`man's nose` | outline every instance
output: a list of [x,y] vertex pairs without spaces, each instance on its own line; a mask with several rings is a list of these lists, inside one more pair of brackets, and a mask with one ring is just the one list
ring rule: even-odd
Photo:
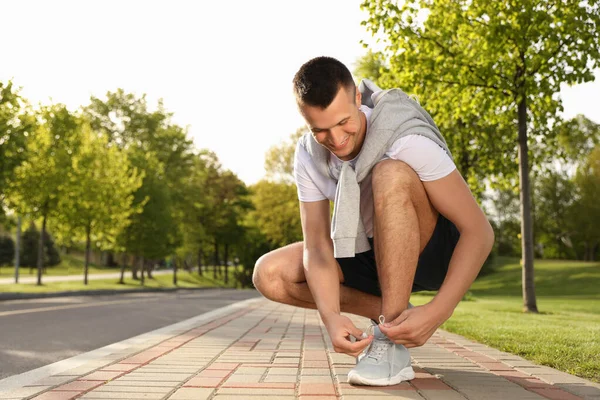
[[341,145],[347,135],[345,133],[341,127],[336,127],[331,129],[331,136],[333,144],[337,147],[337,146]]

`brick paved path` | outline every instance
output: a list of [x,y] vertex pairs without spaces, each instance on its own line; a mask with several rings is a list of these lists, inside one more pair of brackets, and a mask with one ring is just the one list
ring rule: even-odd
[[[414,380],[390,387],[359,387],[346,384],[346,375],[354,364],[354,358],[333,351],[324,327],[316,312],[281,305],[262,299],[245,301],[237,310],[191,327],[156,337],[145,342],[19,388],[0,393],[0,399],[66,400],[71,399],[169,399],[173,400],[280,399],[320,400],[385,398],[443,400],[476,399],[565,399],[600,399],[600,385],[542,366],[537,366],[521,358],[469,341],[462,337],[439,330],[424,347],[411,350],[416,376]],[[367,327],[367,319],[351,316],[358,327]]]

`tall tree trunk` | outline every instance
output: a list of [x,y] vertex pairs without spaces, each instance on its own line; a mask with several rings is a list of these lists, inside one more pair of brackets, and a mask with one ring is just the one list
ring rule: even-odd
[[202,276],[202,262],[203,256],[202,245],[201,243],[198,252],[198,275],[201,276]]
[[214,256],[213,275],[213,279],[216,279],[217,277],[217,269],[219,264],[218,249],[218,243],[215,239],[214,246]]
[[228,283],[228,243],[225,243],[224,248],[224,282],[226,286]]
[[172,262],[173,268],[173,282],[174,286],[177,286],[177,260],[176,256],[173,256]]
[[522,275],[522,284],[524,307],[524,312],[538,312],[536,301],[534,278],[533,230],[532,224],[529,170],[527,134],[527,104],[524,92],[518,102],[518,137],[519,145],[518,149],[519,163],[520,190],[521,210],[521,231],[522,253],[523,266]]
[[44,214],[43,218],[42,229],[40,235],[38,246],[37,269],[37,285],[40,286],[42,285],[42,274],[43,266],[44,244],[44,239],[46,227],[47,218],[47,214]]
[[132,267],[132,279],[137,280],[138,278],[139,260],[139,256],[135,255],[133,256]]
[[16,238],[15,261],[15,283],[19,283],[19,274],[20,262],[21,240],[21,215],[18,215],[17,220],[17,231]]
[[87,285],[88,283],[89,257],[90,255],[91,239],[91,227],[89,223],[86,227],[86,250],[85,255],[84,276],[84,284]]
[[147,276],[149,279],[153,279],[153,278],[152,274],[155,263],[155,260],[149,260],[146,262],[146,266]]
[[145,260],[143,256],[141,256],[139,261],[140,273],[141,285],[143,286],[145,282],[144,266]]
[[124,284],[124,275],[126,267],[126,262],[127,258],[128,258],[126,253],[123,253],[121,258],[120,277],[119,284]]

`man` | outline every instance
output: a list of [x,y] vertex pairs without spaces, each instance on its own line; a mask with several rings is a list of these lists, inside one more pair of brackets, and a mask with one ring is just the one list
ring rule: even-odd
[[[430,116],[415,102],[398,89],[382,91],[369,81],[365,81],[357,88],[349,71],[341,62],[329,57],[319,57],[306,62],[295,75],[293,84],[299,110],[311,131],[299,141],[295,154],[294,171],[298,191],[304,241],[286,246],[262,256],[256,263],[253,280],[256,287],[266,298],[283,303],[318,310],[336,351],[359,357],[357,365],[348,375],[349,383],[371,385],[392,385],[414,377],[407,348],[423,345],[443,322],[447,320],[476,277],[493,244],[494,236],[492,228],[454,164],[446,144]],[[363,334],[341,311],[367,317],[376,322],[372,335]],[[418,290],[439,290],[428,304],[416,307],[409,306],[410,293]],[[330,217],[330,200],[335,202],[333,221]]]

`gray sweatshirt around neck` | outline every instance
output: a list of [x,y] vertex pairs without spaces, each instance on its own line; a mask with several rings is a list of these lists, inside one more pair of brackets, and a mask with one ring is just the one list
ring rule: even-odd
[[[421,135],[429,138],[439,145],[452,157],[447,145],[430,115],[423,108],[400,89],[391,89],[383,91],[369,80],[363,80],[358,87],[362,95],[362,104],[374,109],[369,120],[369,128],[354,168],[349,161],[343,161],[337,182],[334,204],[334,212],[331,227],[331,236],[334,246],[334,258],[350,257],[370,249],[360,213],[360,190],[359,183],[367,177],[376,163],[386,158],[385,154],[395,141],[406,135]],[[300,143],[306,149],[319,172],[327,177],[335,179],[337,174],[333,174],[329,166],[330,153],[328,149],[320,145],[309,132],[300,139]]]

